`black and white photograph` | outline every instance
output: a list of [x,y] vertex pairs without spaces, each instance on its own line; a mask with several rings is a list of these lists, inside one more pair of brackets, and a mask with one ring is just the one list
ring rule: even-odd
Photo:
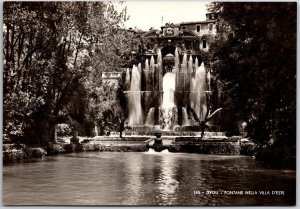
[[3,18],[2,111],[3,116],[2,129],[2,205],[7,206],[296,206],[296,130],[297,42],[297,2],[271,2],[137,1],[2,1]]

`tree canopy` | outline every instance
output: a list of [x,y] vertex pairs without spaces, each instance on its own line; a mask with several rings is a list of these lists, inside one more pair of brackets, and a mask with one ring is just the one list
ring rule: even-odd
[[115,10],[114,5],[106,2],[4,2],[3,31],[3,41],[4,65],[3,69],[4,127],[4,138],[20,140],[30,143],[43,143],[52,138],[54,124],[62,122],[71,117],[76,118],[80,121],[88,120],[90,111],[84,108],[84,104],[89,106],[90,98],[96,95],[97,88],[101,83],[101,71],[116,70],[120,65],[121,60],[119,51],[126,47],[126,34],[118,32],[127,18],[125,9],[120,13]]
[[238,114],[240,118],[248,123],[247,127],[248,135],[258,143],[263,144],[278,142],[287,144],[291,146],[295,146],[296,140],[296,27],[297,13],[296,3],[244,2],[217,2],[209,4],[209,10],[218,14],[218,33],[210,52],[211,54],[211,65],[217,81],[223,106],[230,108],[232,112]]

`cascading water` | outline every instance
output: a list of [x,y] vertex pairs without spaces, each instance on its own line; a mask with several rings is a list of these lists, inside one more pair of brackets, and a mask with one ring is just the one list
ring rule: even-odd
[[139,125],[141,125],[143,121],[143,116],[141,102],[141,73],[139,69],[134,65],[132,69],[132,75],[130,88],[128,105],[129,109],[129,113],[128,124],[132,126]]
[[[206,92],[210,90],[208,82],[210,82],[210,74],[206,72],[203,62],[199,67],[198,64],[199,60],[195,57],[194,64],[192,55],[183,54],[182,63],[180,63],[178,50],[176,47],[175,52],[174,61],[175,66],[171,72],[166,72],[163,77],[163,70],[162,55],[160,50],[158,50],[157,58],[155,64],[154,56],[151,56],[150,61],[146,59],[145,64],[145,68],[142,72],[141,65],[134,66],[131,72],[131,76],[128,68],[126,72],[126,82],[130,81],[129,102],[129,111],[128,124],[131,126],[138,126],[143,125],[143,109],[141,103],[141,93],[145,94],[146,92],[141,92],[141,74],[143,71],[145,78],[145,91],[154,92],[162,91],[163,93],[161,105],[160,107],[150,107],[144,125],[152,127],[160,126],[160,130],[177,130],[178,125],[185,126],[192,126],[197,125],[192,118],[194,114],[188,112],[185,105],[190,105],[191,108],[200,120],[204,119],[207,110],[206,97]],[[183,100],[183,106],[178,106],[175,101],[175,92],[177,92]],[[143,96],[146,103],[148,97]],[[153,98],[158,100],[158,97]]]
[[145,62],[145,66],[144,73],[145,71],[145,76],[146,84],[145,89],[147,92],[149,88],[150,90],[150,85],[151,85],[150,81],[150,77],[149,74],[150,76],[149,67],[148,59],[146,59]]
[[[166,130],[170,130],[173,128],[177,121],[177,109],[175,105],[174,96],[175,89],[176,83],[176,69],[174,70],[175,72],[167,72],[164,76],[162,80],[162,82],[160,82],[160,80],[162,76],[162,61],[161,52],[159,49],[157,59],[157,72],[156,72],[159,79],[159,83],[162,83],[163,97],[162,104],[159,108],[159,117],[158,122],[161,126],[162,129]],[[147,116],[145,125],[152,126],[154,125],[155,121],[154,115],[155,109],[156,108],[151,108]],[[150,68],[151,70],[153,65],[154,67],[154,60],[152,55],[150,62]],[[177,57],[176,55],[177,62],[176,62],[178,67],[179,64],[179,59],[178,50],[177,52]]]
[[182,117],[183,119],[182,124],[183,126],[187,126],[191,125],[191,124],[188,118],[188,114],[186,108],[183,107],[182,110]]
[[207,81],[208,85],[208,90],[210,93],[211,89],[210,85],[211,83],[211,75],[209,70],[207,73],[207,77],[208,83]]
[[174,60],[175,58],[175,64],[174,69],[176,73],[178,70],[180,61],[179,60],[179,53],[177,47],[175,50],[175,55]]
[[188,66],[188,72],[192,72],[193,70],[193,61],[192,56],[189,57]]
[[161,67],[162,61],[162,56],[160,48],[157,53],[157,62],[159,69]]
[[185,87],[185,76],[187,65],[187,60],[186,62],[187,56],[188,55],[184,54],[183,57],[182,63],[180,63],[179,58],[178,50],[175,50],[175,62],[176,64],[178,60],[178,68],[177,70],[175,65],[176,79],[176,91],[181,92],[183,92]]
[[193,60],[192,55],[189,55],[189,57],[187,65],[187,69],[185,75],[185,91],[190,91],[191,85],[191,81],[193,69]]
[[199,66],[198,65],[198,58],[196,56],[195,61],[195,68],[196,70]]
[[150,59],[150,68],[153,68],[155,63],[155,61],[153,55],[152,55]]
[[171,72],[167,72],[164,76],[163,79],[163,92],[164,92],[163,96],[163,100],[162,107],[165,108],[170,108],[175,106],[174,100],[175,84],[175,73]]
[[184,53],[182,62],[181,67],[183,72],[186,72],[187,66],[187,55],[188,54]]
[[130,89],[130,70],[128,67],[126,70],[126,76],[125,80],[126,86],[126,90]]
[[146,59],[145,62],[145,70],[146,72],[149,71],[149,66],[148,59]]
[[176,111],[177,109],[174,102],[175,82],[176,78],[176,74],[173,72],[168,72],[164,75],[163,80],[163,102],[161,108],[163,121],[162,122],[162,126],[164,130],[171,130],[176,123],[177,117]]
[[155,72],[154,67],[155,63],[154,58],[155,57],[151,56],[150,61],[150,67],[149,65],[150,69],[150,77],[151,89],[148,90],[155,91],[155,78],[154,80],[155,76]]
[[155,108],[151,108],[148,113],[147,116],[145,124],[147,126],[154,126],[155,124],[155,115],[154,117]]
[[174,70],[176,74],[176,91],[180,91],[181,89],[182,83],[181,72],[179,70],[181,67],[179,57],[179,53],[177,47],[175,50],[175,55],[174,60],[175,58],[175,63]]
[[161,91],[162,87],[161,84],[162,86],[162,79],[163,75],[162,68],[162,56],[161,51],[159,48],[157,55],[157,68],[158,72],[156,72],[157,80],[158,83],[156,84],[157,86],[157,90],[160,91]]
[[192,79],[191,92],[191,99],[190,97],[191,103],[191,107],[197,115],[200,120],[202,120],[206,117],[205,116],[207,109],[206,95],[207,87],[206,80],[207,76],[206,73],[203,62],[196,70],[194,79],[193,77]]
[[[155,63],[154,56],[151,56],[149,66],[145,65],[145,68],[147,68],[148,66],[149,70],[147,83],[148,89],[146,90],[151,91],[156,91],[155,82]],[[149,111],[146,118],[145,125],[148,126],[154,126],[155,124],[155,119],[154,115],[155,109],[153,106]],[[146,59],[146,63],[148,63],[148,59]],[[146,72],[146,69],[145,70]]]

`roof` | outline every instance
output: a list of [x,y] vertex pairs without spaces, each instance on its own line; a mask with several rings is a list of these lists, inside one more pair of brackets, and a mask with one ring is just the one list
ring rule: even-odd
[[115,71],[104,71],[101,73],[119,73],[121,72]]
[[209,23],[213,23],[217,21],[215,20],[208,20],[206,21],[202,21],[188,22],[184,22],[180,23],[180,25],[184,25],[195,24],[200,24]]
[[161,28],[172,27],[179,27],[180,25],[181,24],[167,23],[165,25],[161,26]]

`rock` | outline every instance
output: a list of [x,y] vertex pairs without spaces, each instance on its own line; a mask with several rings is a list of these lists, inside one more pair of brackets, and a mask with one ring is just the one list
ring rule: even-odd
[[47,149],[48,153],[51,154],[55,154],[64,153],[65,151],[61,144],[59,144],[49,143]]
[[154,143],[152,147],[156,152],[161,152],[162,151],[164,147],[163,146],[162,140],[158,138],[157,137],[154,141]]
[[37,147],[38,148],[29,148],[30,152],[31,152],[31,156],[27,157],[30,158],[41,158],[47,156],[47,151],[41,148]]

